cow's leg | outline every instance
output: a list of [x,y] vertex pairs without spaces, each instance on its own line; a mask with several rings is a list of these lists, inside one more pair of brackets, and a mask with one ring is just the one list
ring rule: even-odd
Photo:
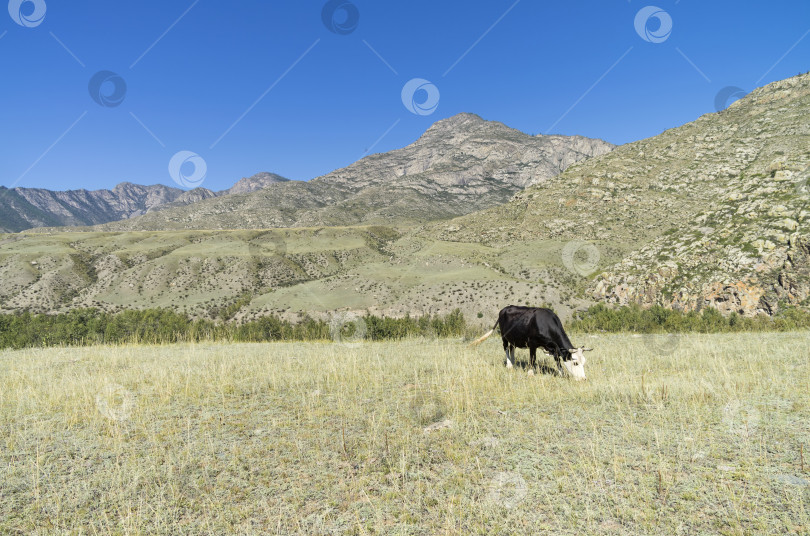
[[[504,350],[506,354],[506,365],[509,369],[513,368],[513,363],[511,359],[510,361],[510,346],[508,342],[504,337],[503,340],[503,344]],[[513,354],[512,356],[511,355],[512,359],[514,358]]]
[[562,365],[562,359],[560,355],[555,351],[552,354],[556,363],[557,367],[558,375],[560,376],[564,376],[564,373]]
[[516,363],[515,351],[516,347],[514,345],[510,344],[509,348],[511,356],[511,359],[513,363]]
[[536,366],[536,347],[530,346],[530,366],[533,370]]

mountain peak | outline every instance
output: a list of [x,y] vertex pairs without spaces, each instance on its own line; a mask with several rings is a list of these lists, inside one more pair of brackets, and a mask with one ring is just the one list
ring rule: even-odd
[[481,123],[487,122],[478,115],[473,113],[463,112],[438,121],[432,126],[443,125],[457,125],[470,122]]
[[420,141],[430,141],[439,138],[454,138],[463,137],[471,133],[485,131],[489,134],[500,132],[512,134],[520,134],[527,135],[509,127],[502,123],[495,121],[488,121],[473,113],[460,113],[445,119],[439,120],[429,127],[420,138]]
[[425,135],[433,131],[466,129],[473,128],[492,123],[493,124],[498,124],[495,122],[487,121],[475,114],[469,113],[460,113],[453,116],[437,121],[426,130]]
[[250,177],[243,178],[223,193],[228,194],[244,194],[263,189],[273,184],[284,182],[288,182],[290,179],[281,176],[273,173],[265,172],[260,172]]

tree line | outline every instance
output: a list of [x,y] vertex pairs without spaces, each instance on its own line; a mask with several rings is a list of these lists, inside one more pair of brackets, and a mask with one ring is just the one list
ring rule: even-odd
[[467,332],[467,326],[463,315],[458,309],[446,315],[425,315],[417,317],[390,318],[371,315],[352,317],[335,317],[331,322],[306,316],[296,323],[270,314],[244,323],[192,319],[186,315],[163,309],[133,310],[111,313],[90,309],[77,309],[55,315],[24,313],[0,315],[0,348],[19,348],[63,345],[80,346],[99,344],[158,344],[223,340],[237,342],[330,340],[391,340],[409,337],[461,337]]
[[[413,337],[476,337],[482,328],[468,323],[459,309],[445,315],[406,316],[401,318],[381,317],[369,314],[353,317],[335,317],[330,321],[307,316],[296,322],[269,315],[245,322],[192,319],[186,315],[163,309],[129,310],[117,313],[104,312],[97,309],[74,309],[69,312],[51,315],[30,313],[0,314],[0,349],[55,346],[59,345],[80,346],[99,344],[159,344],[208,341],[256,342],[279,341],[324,341],[395,340]],[[636,306],[611,307],[599,304],[579,313],[565,325],[567,331],[583,333],[611,332],[654,333],[674,332],[681,333],[695,332],[708,333],[754,331],[790,331],[810,328],[810,313],[796,308],[786,308],[774,316],[744,317],[733,313],[727,317],[710,308],[686,313],[658,306],[643,308]]]
[[810,329],[810,312],[795,308],[782,308],[778,314],[770,316],[764,314],[751,317],[745,317],[733,312],[727,316],[722,315],[719,311],[713,308],[705,308],[700,311],[682,312],[657,305],[646,308],[635,305],[616,307],[609,307],[603,304],[597,304],[578,314],[568,323],[567,329],[577,332],[604,332],[619,333],[623,332],[642,333],[687,333],[691,332],[704,333],[777,331],[790,331]]

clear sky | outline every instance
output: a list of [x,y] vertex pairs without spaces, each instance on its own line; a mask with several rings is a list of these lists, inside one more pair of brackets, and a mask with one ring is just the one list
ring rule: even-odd
[[754,88],[810,70],[810,1],[648,0],[491,0],[485,1],[255,0],[13,1],[0,15],[0,185],[57,189],[110,188],[121,182],[227,188],[240,178],[265,170],[304,181],[354,162],[368,152],[385,152],[412,143],[434,121],[468,111],[532,134],[579,134],[620,144],[649,137],[713,111],[727,99],[716,97],[726,87],[731,100]]

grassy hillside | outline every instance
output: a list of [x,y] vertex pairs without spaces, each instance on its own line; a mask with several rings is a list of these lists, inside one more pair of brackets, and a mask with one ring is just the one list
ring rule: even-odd
[[0,532],[11,534],[81,533],[126,534],[515,534],[519,533],[668,535],[673,534],[807,534],[810,478],[806,451],[810,448],[810,370],[798,357],[810,353],[808,333],[688,336],[660,341],[660,337],[574,336],[574,342],[595,347],[587,363],[588,382],[576,383],[543,373],[533,376],[503,367],[499,341],[491,340],[474,350],[452,340],[351,344],[323,343],[98,347],[0,352]]
[[468,319],[490,322],[506,299],[525,304],[553,304],[562,316],[586,304],[579,275],[566,269],[561,252],[564,244],[553,240],[526,243],[520,248],[447,241],[430,241],[414,236],[412,229],[371,226],[222,231],[21,234],[0,236],[0,311],[56,312],[78,307],[97,307],[111,312],[127,308],[167,308],[199,317],[211,317],[225,305],[238,304],[236,319],[252,318],[268,311],[293,319],[306,313],[317,316],[328,311],[350,310],[388,316],[446,314],[459,307]]
[[[519,193],[509,203],[446,223],[429,225],[422,237],[466,242],[507,243],[519,248],[528,240],[570,240],[586,266],[588,256],[598,259],[595,276],[587,284],[591,298],[612,303],[660,304],[686,310],[715,307],[725,313],[772,314],[785,305],[810,306],[810,90],[810,73],[761,87],[722,112],[705,116],[655,137],[624,145],[605,155],[573,165],[561,175]],[[621,251],[619,263],[609,262],[611,248]]]

